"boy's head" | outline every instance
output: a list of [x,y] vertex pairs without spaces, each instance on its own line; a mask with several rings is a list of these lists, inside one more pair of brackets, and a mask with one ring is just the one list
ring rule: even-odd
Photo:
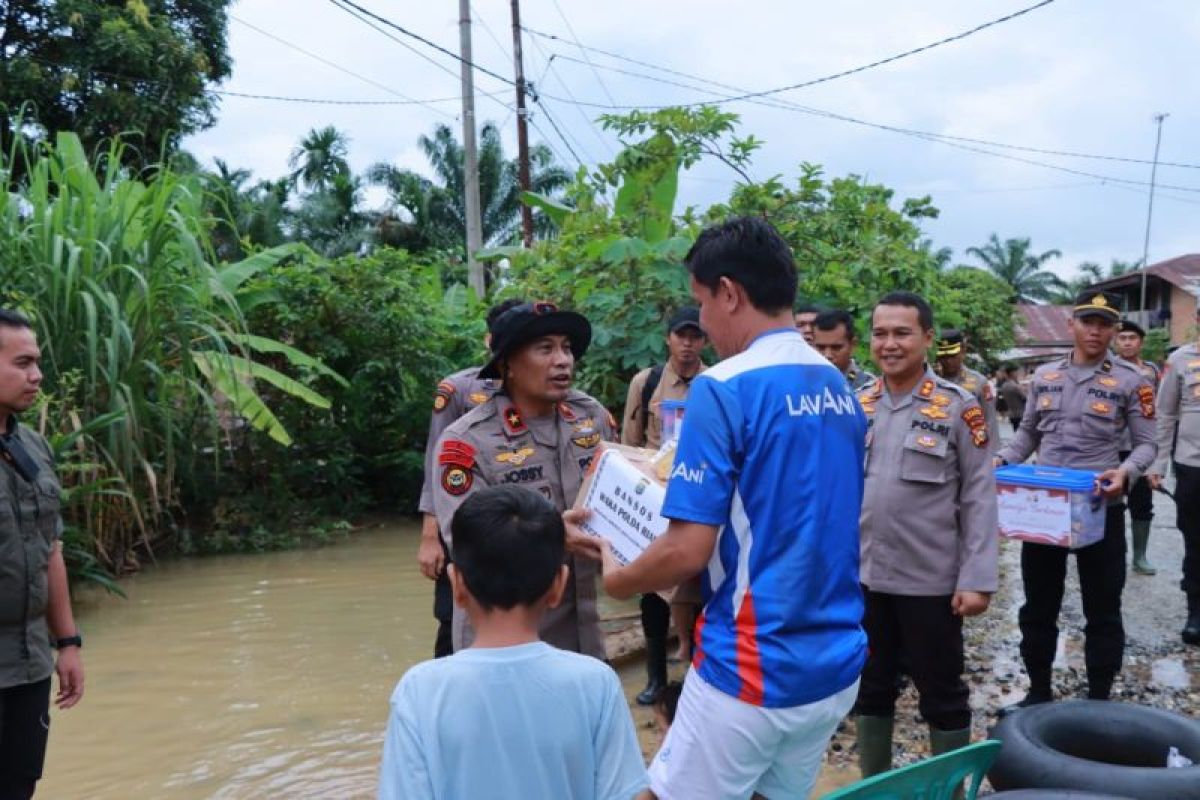
[[550,607],[558,604],[565,586],[567,568],[564,563],[565,529],[561,516],[551,504],[538,493],[514,486],[488,487],[468,498],[456,512],[451,523],[452,543],[451,575],[456,601],[465,606],[468,593],[482,611],[511,610],[518,606],[533,607],[544,601]]

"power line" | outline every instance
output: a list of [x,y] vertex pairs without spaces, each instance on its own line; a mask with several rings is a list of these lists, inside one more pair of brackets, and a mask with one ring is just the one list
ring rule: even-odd
[[585,164],[568,141],[546,106],[535,93],[532,99],[538,104],[547,120],[563,142],[563,143],[579,165],[586,168]]
[[[434,98],[426,100],[389,100],[385,99],[375,100],[368,99],[356,100],[286,96],[239,92],[240,91],[209,89],[208,91],[221,96],[303,104],[359,106],[396,106],[417,105],[426,106],[430,103],[439,102],[460,101],[461,97]],[[456,119],[451,115],[438,111],[444,115]]]
[[553,4],[559,16],[565,24],[573,42],[585,59],[591,68],[593,74],[609,102],[615,104],[615,100],[602,79],[598,71],[588,58],[587,53],[573,27],[564,12],[558,0],[553,0]]
[[386,85],[358,73],[276,35],[234,15],[230,15],[234,21],[262,35],[345,74],[381,89],[393,95],[417,105],[421,105],[438,114],[455,120],[455,116],[433,106],[404,94]]
[[[554,66],[554,59],[558,56],[554,54],[548,54],[537,39],[530,39],[546,61],[545,70],[543,76],[543,80],[549,72],[553,71],[558,82],[571,100],[575,100],[566,81],[558,70]],[[615,156],[615,150],[609,141],[602,136],[593,118],[588,115],[578,103],[573,103],[573,107],[584,120],[589,130],[611,156]]]
[[[363,7],[352,0],[330,0],[328,1],[340,7],[346,6],[400,33],[452,58],[457,62],[468,65],[474,69],[509,86],[516,86],[515,81],[470,61],[464,59],[458,54],[390,20]],[[438,65],[442,70],[450,70],[437,62],[432,62]]]
[[[1137,158],[1028,146],[905,128],[905,132],[934,138],[1036,154],[1134,164],[1151,164],[1150,160]],[[714,86],[738,92],[745,92],[746,90],[699,76],[682,72],[595,48],[590,48],[606,56]],[[639,72],[602,64],[598,68],[633,77],[728,98],[729,96],[708,89]],[[767,101],[747,101],[768,107],[799,109],[808,108],[782,99]],[[1160,161],[1158,165],[1188,169],[1200,169],[1200,164]],[[583,65],[583,61],[561,53],[553,53],[554,58]],[[560,38],[550,34],[536,33],[529,29],[525,30],[545,38]]]
[[[770,96],[784,92],[805,88],[857,74],[919,54],[969,37],[984,30],[1020,17],[1051,4],[1055,0],[1042,0],[1040,2],[958,33],[894,55],[852,68],[801,82],[771,89],[743,93],[739,95],[727,97],[720,102],[732,102]],[[704,105],[703,101],[679,104],[631,105],[611,104],[607,107],[614,109],[651,109],[672,107]]]

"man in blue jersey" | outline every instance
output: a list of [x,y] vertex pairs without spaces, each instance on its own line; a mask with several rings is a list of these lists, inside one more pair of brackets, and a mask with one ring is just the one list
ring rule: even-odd
[[668,530],[637,559],[621,569],[606,551],[604,585],[617,599],[667,588],[701,572],[704,606],[697,627],[693,660],[670,732],[650,767],[651,789],[658,798],[745,798],[755,793],[773,800],[808,797],[832,732],[853,704],[866,654],[859,566],[858,514],[863,494],[865,417],[839,371],[815,352],[795,328],[791,310],[798,280],[790,248],[767,222],[758,218],[736,218],[702,232],[686,258],[701,324],[723,361],[695,379],[662,514],[671,520]]

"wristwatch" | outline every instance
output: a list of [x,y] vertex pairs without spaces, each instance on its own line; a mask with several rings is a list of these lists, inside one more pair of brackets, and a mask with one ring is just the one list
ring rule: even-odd
[[55,641],[55,648],[61,650],[67,647],[82,647],[82,638],[80,634],[76,634],[71,636],[60,638]]

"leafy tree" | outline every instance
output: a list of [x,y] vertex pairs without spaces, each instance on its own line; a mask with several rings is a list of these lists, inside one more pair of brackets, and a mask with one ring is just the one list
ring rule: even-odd
[[[437,125],[432,136],[421,135],[418,142],[433,170],[436,181],[386,163],[373,164],[366,172],[368,180],[387,189],[394,207],[406,213],[411,230],[403,234],[407,240],[435,247],[460,247],[465,251],[466,233],[464,150],[449,125]],[[517,160],[505,158],[499,131],[494,123],[486,123],[480,131],[478,156],[483,243],[487,246],[511,243],[519,237],[521,190],[519,185]],[[570,182],[571,175],[554,163],[553,153],[544,144],[530,147],[531,191],[552,196]],[[545,237],[552,229],[552,224],[546,215],[535,214],[535,233]]]
[[1055,300],[1066,285],[1060,277],[1042,267],[1051,259],[1061,257],[1061,251],[1054,249],[1037,254],[1031,252],[1031,242],[1029,238],[1011,238],[1001,242],[994,232],[985,246],[967,248],[967,254],[979,259],[990,272],[1011,286],[1013,303],[1035,303]]
[[77,133],[88,151],[96,150],[102,141],[132,130],[141,138],[136,147],[121,150],[128,162],[150,163],[175,150],[182,136],[210,127],[215,121],[216,97],[205,89],[208,84],[221,82],[231,74],[231,60],[226,46],[228,0],[126,0],[20,0],[5,3],[0,14],[0,151],[9,152],[14,133],[29,131],[13,125],[26,102],[24,123],[32,122],[43,136],[64,130]]
[[1067,304],[1072,303],[1076,295],[1088,286],[1133,272],[1141,268],[1141,260],[1133,261],[1126,261],[1115,258],[1111,260],[1107,273],[1099,263],[1090,261],[1081,262],[1078,267],[1076,276],[1067,282],[1058,294],[1057,302]]
[[333,125],[318,129],[311,129],[289,156],[288,164],[293,170],[289,177],[293,183],[314,191],[328,190],[339,176],[345,177],[351,173],[347,159],[349,142],[345,134],[339,131]]

